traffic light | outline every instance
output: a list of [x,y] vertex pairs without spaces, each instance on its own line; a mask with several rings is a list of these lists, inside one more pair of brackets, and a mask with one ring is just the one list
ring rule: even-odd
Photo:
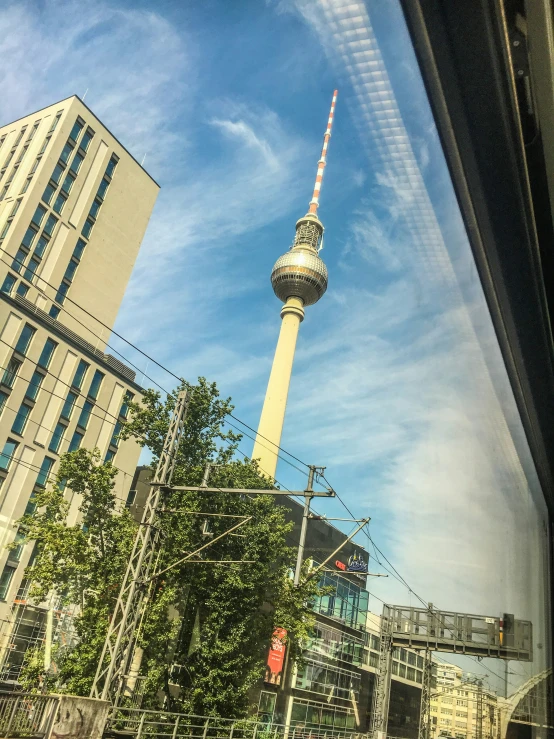
[[515,628],[515,620],[513,614],[503,613],[503,646],[514,646]]

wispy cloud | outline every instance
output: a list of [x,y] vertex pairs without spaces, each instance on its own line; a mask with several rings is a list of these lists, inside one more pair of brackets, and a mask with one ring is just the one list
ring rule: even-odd
[[[357,472],[357,499],[349,494],[358,511],[378,511],[372,526],[377,539],[385,540],[392,560],[417,591],[440,607],[495,614],[508,607],[544,626],[538,578],[532,574],[536,563],[547,566],[542,523],[545,513],[526,441],[515,429],[517,412],[496,342],[491,343],[490,321],[482,292],[475,288],[469,304],[453,265],[469,247],[458,218],[455,243],[446,246],[421,168],[429,165],[431,148],[439,152],[435,135],[417,143],[417,157],[398,106],[365,4],[337,0],[299,1],[279,6],[298,12],[316,34],[335,67],[354,91],[349,102],[380,193],[378,201],[366,200],[366,212],[353,217],[342,263],[346,268],[354,254],[386,274],[370,292],[353,276],[357,289],[342,289],[340,300],[319,307],[319,351],[327,353],[315,360],[311,350],[299,351],[284,444],[300,450],[302,458],[313,458],[310,430],[317,428],[317,448],[326,450],[326,460],[352,480],[352,466]],[[379,592],[406,601],[411,594],[392,580],[379,585]],[[448,560],[454,550],[461,565],[454,570]],[[339,488],[341,475],[332,479]]]

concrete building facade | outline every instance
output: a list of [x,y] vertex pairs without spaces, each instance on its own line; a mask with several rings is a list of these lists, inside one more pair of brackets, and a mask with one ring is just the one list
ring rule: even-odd
[[431,704],[430,708],[432,727],[431,736],[437,738],[443,736],[458,739],[496,739],[498,732],[498,697],[496,693],[465,679],[462,669],[455,665],[438,662],[436,666],[437,670],[437,686],[431,696]]
[[[119,432],[128,412],[128,399],[140,397],[141,387],[136,383],[134,371],[110,354],[106,346],[155,201],[159,187],[79,98],[73,96],[0,128],[0,586],[1,660],[11,677],[15,679],[21,651],[40,631],[40,620],[26,600],[27,584],[21,581],[33,549],[32,545],[6,548],[24,537],[15,522],[26,512],[33,511],[35,494],[55,474],[61,453],[82,447],[99,449],[103,458],[118,466],[117,492],[125,502],[141,448],[133,441],[119,442]],[[71,524],[77,519],[79,501],[68,491]],[[19,642],[14,625],[22,623],[22,636]]]

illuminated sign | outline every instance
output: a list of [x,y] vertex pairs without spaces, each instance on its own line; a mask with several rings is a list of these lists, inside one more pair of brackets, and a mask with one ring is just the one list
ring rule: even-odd
[[338,560],[335,561],[335,566],[339,569],[345,571],[346,571],[347,567],[344,563]]
[[361,555],[355,554],[349,558],[348,562],[347,571],[352,572],[363,574],[367,574],[368,568],[367,562],[362,559]]

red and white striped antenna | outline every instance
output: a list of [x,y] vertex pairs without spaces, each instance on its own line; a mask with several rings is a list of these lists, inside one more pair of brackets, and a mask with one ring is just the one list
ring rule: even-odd
[[309,213],[312,214],[317,215],[317,210],[319,206],[319,197],[324,171],[326,164],[326,156],[331,133],[338,90],[334,90],[326,131],[324,137],[322,152],[321,157],[318,163],[318,167],[313,194],[312,198],[309,205]]

